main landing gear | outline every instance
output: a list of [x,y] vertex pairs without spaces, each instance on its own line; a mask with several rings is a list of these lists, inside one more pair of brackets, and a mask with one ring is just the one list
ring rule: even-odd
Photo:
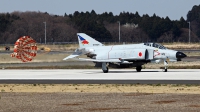
[[109,70],[108,67],[107,67],[105,62],[103,62],[102,65],[102,69],[104,73],[108,73]]
[[[102,70],[104,73],[108,73],[109,69],[106,64],[106,62],[102,62]],[[137,72],[141,72],[142,68],[142,66],[137,66],[136,69]]]

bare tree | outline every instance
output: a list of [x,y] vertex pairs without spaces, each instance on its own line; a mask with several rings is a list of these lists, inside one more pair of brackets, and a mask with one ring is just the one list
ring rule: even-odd
[[20,19],[19,20],[15,20],[8,29],[7,32],[2,35],[4,39],[3,41],[7,43],[12,42],[10,43],[14,43],[20,36],[28,35],[35,39],[37,42],[41,42],[44,43],[45,32],[44,23],[42,22],[46,22],[47,28],[46,26],[47,33],[46,31],[47,37],[47,42],[60,42],[77,41],[76,34],[78,31],[72,26],[65,21],[70,18],[60,16],[50,15],[48,13],[36,12],[14,12],[10,14],[14,14],[20,17]]
[[170,32],[165,32],[164,34],[160,36],[160,39],[159,37],[157,41],[160,42],[164,42],[162,43],[167,42],[169,43],[170,42],[174,42],[173,38],[174,36],[172,31],[168,31]]

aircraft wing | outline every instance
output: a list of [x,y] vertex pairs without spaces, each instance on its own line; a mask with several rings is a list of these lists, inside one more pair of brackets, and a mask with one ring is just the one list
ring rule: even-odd
[[76,58],[79,60],[83,61],[87,61],[100,62],[117,62],[115,63],[120,62],[127,62],[129,60],[133,60],[138,58],[134,57],[131,57],[129,58],[115,59],[95,59],[81,58]]
[[73,54],[69,56],[63,59],[63,60],[67,60],[68,59],[73,58],[83,61],[87,61],[100,62],[122,62],[131,60],[138,59],[135,57],[126,58],[118,59],[95,59],[81,58],[74,58],[80,55],[74,54]]
[[133,60],[137,60],[139,58],[135,57],[131,57],[127,58],[122,58],[121,60],[129,61]]
[[118,59],[114,59],[102,60],[92,59],[82,58],[78,58],[78,59],[83,61],[87,61],[100,62],[123,62]]

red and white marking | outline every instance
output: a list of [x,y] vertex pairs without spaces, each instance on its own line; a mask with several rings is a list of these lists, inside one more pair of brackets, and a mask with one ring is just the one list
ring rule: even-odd
[[142,52],[139,52],[138,55],[140,57],[142,57]]

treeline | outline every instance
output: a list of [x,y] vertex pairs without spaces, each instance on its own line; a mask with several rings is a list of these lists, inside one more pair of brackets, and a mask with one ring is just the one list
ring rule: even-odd
[[[21,36],[28,35],[35,39],[38,43],[44,43],[45,41],[45,26],[44,22],[46,22],[46,32],[47,42],[69,42],[77,40],[77,39],[78,38],[74,39],[78,30],[76,29],[71,25],[67,24],[66,20],[69,18],[61,16],[51,15],[47,13],[35,12],[14,12],[10,14],[1,14],[0,19],[0,23],[2,24],[1,20],[5,20],[1,18],[5,18],[8,22],[4,26],[0,26],[1,27],[0,29],[5,29],[0,31],[0,44],[9,44],[13,43]],[[14,19],[13,17],[14,14]]]
[[97,14],[93,9],[91,12],[79,12],[77,11],[72,14],[61,16],[48,14],[47,12],[17,12],[0,14],[0,44],[13,44],[19,37],[24,35],[28,35],[34,38],[37,42],[44,43],[45,31],[45,26],[44,22],[46,22],[47,42],[77,42],[77,38],[76,33],[81,32],[85,33],[91,36],[97,40],[103,42],[119,42],[119,22],[120,24],[120,34],[121,42],[188,42],[189,22],[191,23],[191,42],[200,42],[200,6],[194,6],[191,11],[188,12],[186,21],[182,16],[179,20],[174,21],[169,19],[169,17],[163,18],[160,17],[155,14],[152,17],[147,14],[141,16],[138,12],[133,13],[127,12],[122,12],[118,15],[115,15],[111,12],[105,12],[101,14]]
[[[97,39],[105,39],[102,41],[108,41],[112,40],[113,41],[117,39],[118,35],[116,35],[118,31],[118,21],[122,27],[121,36],[122,37],[124,41],[151,41],[155,42],[160,41],[186,41],[186,40],[178,38],[181,34],[181,29],[184,28],[188,28],[188,25],[187,20],[186,22],[182,16],[179,21],[171,21],[168,17],[164,18],[159,17],[154,14],[153,16],[146,15],[140,16],[138,12],[135,13],[123,12],[118,15],[114,16],[112,12],[100,14],[96,14],[94,10],[90,11],[92,12],[85,12],[87,13],[81,12],[81,13],[77,11],[73,14],[67,15],[65,13],[65,17],[70,17],[71,22],[75,23],[76,26],[78,26],[79,31],[84,32],[96,38]],[[147,34],[142,36],[144,37],[139,37],[137,36],[143,34],[141,33],[143,33]],[[138,38],[142,38],[142,40],[138,40]],[[110,29],[109,26],[113,26]],[[112,30],[113,27],[115,31]],[[138,26],[138,28],[136,27],[134,26]]]
[[193,6],[192,10],[189,11],[187,15],[187,21],[191,23],[191,29],[199,38],[200,36],[200,5],[198,6],[194,5],[196,6]]

